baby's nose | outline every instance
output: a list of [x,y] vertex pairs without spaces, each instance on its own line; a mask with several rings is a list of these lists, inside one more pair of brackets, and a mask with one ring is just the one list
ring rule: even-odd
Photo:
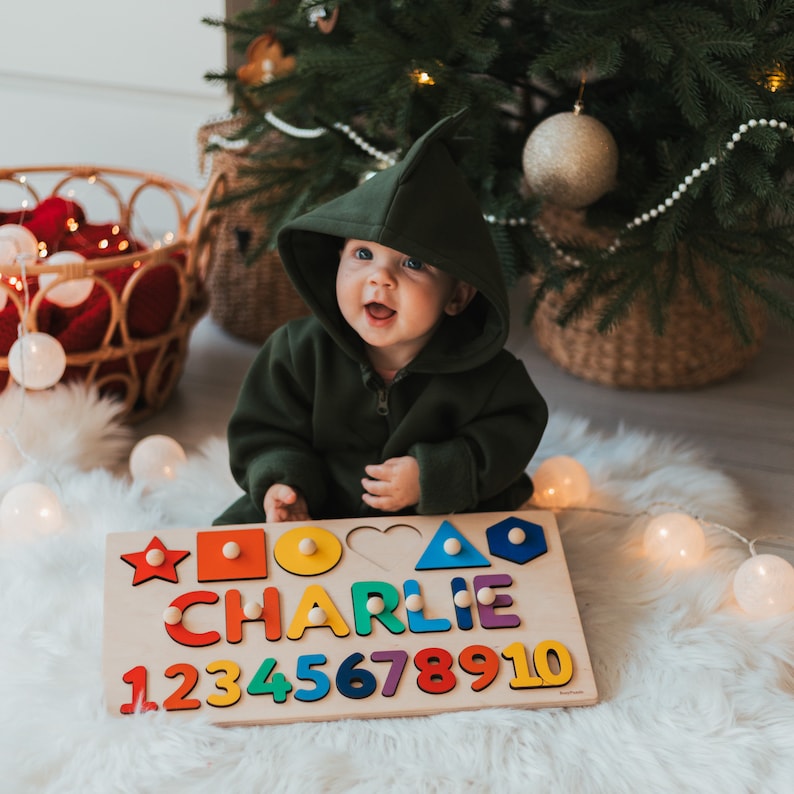
[[395,280],[394,275],[391,268],[386,265],[377,265],[370,270],[369,280],[371,284],[386,286],[390,286],[394,284]]

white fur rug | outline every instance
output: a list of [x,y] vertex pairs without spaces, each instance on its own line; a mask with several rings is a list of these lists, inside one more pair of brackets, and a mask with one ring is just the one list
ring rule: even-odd
[[[32,459],[0,477],[0,498],[12,484],[35,479],[57,488],[67,514],[63,533],[30,541],[0,537],[0,790],[4,792],[170,792],[345,792],[575,792],[782,792],[794,791],[794,617],[753,620],[741,613],[732,596],[732,574],[747,555],[743,545],[719,530],[707,530],[708,553],[698,568],[668,574],[642,557],[643,520],[577,511],[563,512],[558,519],[601,699],[594,707],[526,711],[509,709],[441,714],[433,717],[228,728],[181,720],[173,723],[163,711],[132,717],[109,716],[102,702],[101,653],[104,536],[107,532],[205,526],[238,491],[228,475],[224,441],[208,438],[200,454],[191,455],[177,480],[150,494],[130,482],[124,469],[131,442],[112,405],[73,385],[26,398],[21,415],[17,391],[0,396],[1,422],[12,426]],[[555,415],[533,466],[549,454],[572,454],[589,469],[594,488],[589,505],[633,514],[662,499],[748,534],[749,520],[736,486],[684,443],[626,430],[605,438],[592,432],[584,420]]]

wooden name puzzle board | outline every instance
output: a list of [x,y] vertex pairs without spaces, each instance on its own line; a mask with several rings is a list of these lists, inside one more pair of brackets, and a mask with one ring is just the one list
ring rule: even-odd
[[158,709],[185,715],[200,714],[219,724],[249,724],[409,715],[491,707],[541,707],[595,704],[597,691],[554,514],[537,510],[513,513],[478,513],[449,516],[408,516],[109,534],[107,541],[104,617],[104,674],[107,707],[118,716]]

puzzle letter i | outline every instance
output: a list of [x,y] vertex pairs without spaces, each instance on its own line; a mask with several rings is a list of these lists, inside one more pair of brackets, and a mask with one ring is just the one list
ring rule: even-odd
[[491,707],[536,707],[590,705],[598,700],[595,684],[556,521],[548,511],[440,516],[408,516],[110,534],[107,541],[105,582],[104,667],[106,699],[110,712],[122,716],[155,709],[182,715],[200,714],[219,724],[247,724],[424,714]]

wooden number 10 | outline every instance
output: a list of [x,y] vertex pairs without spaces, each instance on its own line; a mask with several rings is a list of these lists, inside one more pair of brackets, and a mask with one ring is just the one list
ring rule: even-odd
[[[511,689],[521,689],[543,687],[557,687],[565,685],[571,680],[573,673],[573,665],[571,657],[566,647],[557,641],[550,640],[539,643],[534,650],[532,660],[537,675],[532,674],[524,645],[518,642],[513,643],[505,648],[502,652],[503,657],[513,662],[515,676],[510,682]],[[559,668],[558,672],[552,670],[549,659],[551,655]]]

